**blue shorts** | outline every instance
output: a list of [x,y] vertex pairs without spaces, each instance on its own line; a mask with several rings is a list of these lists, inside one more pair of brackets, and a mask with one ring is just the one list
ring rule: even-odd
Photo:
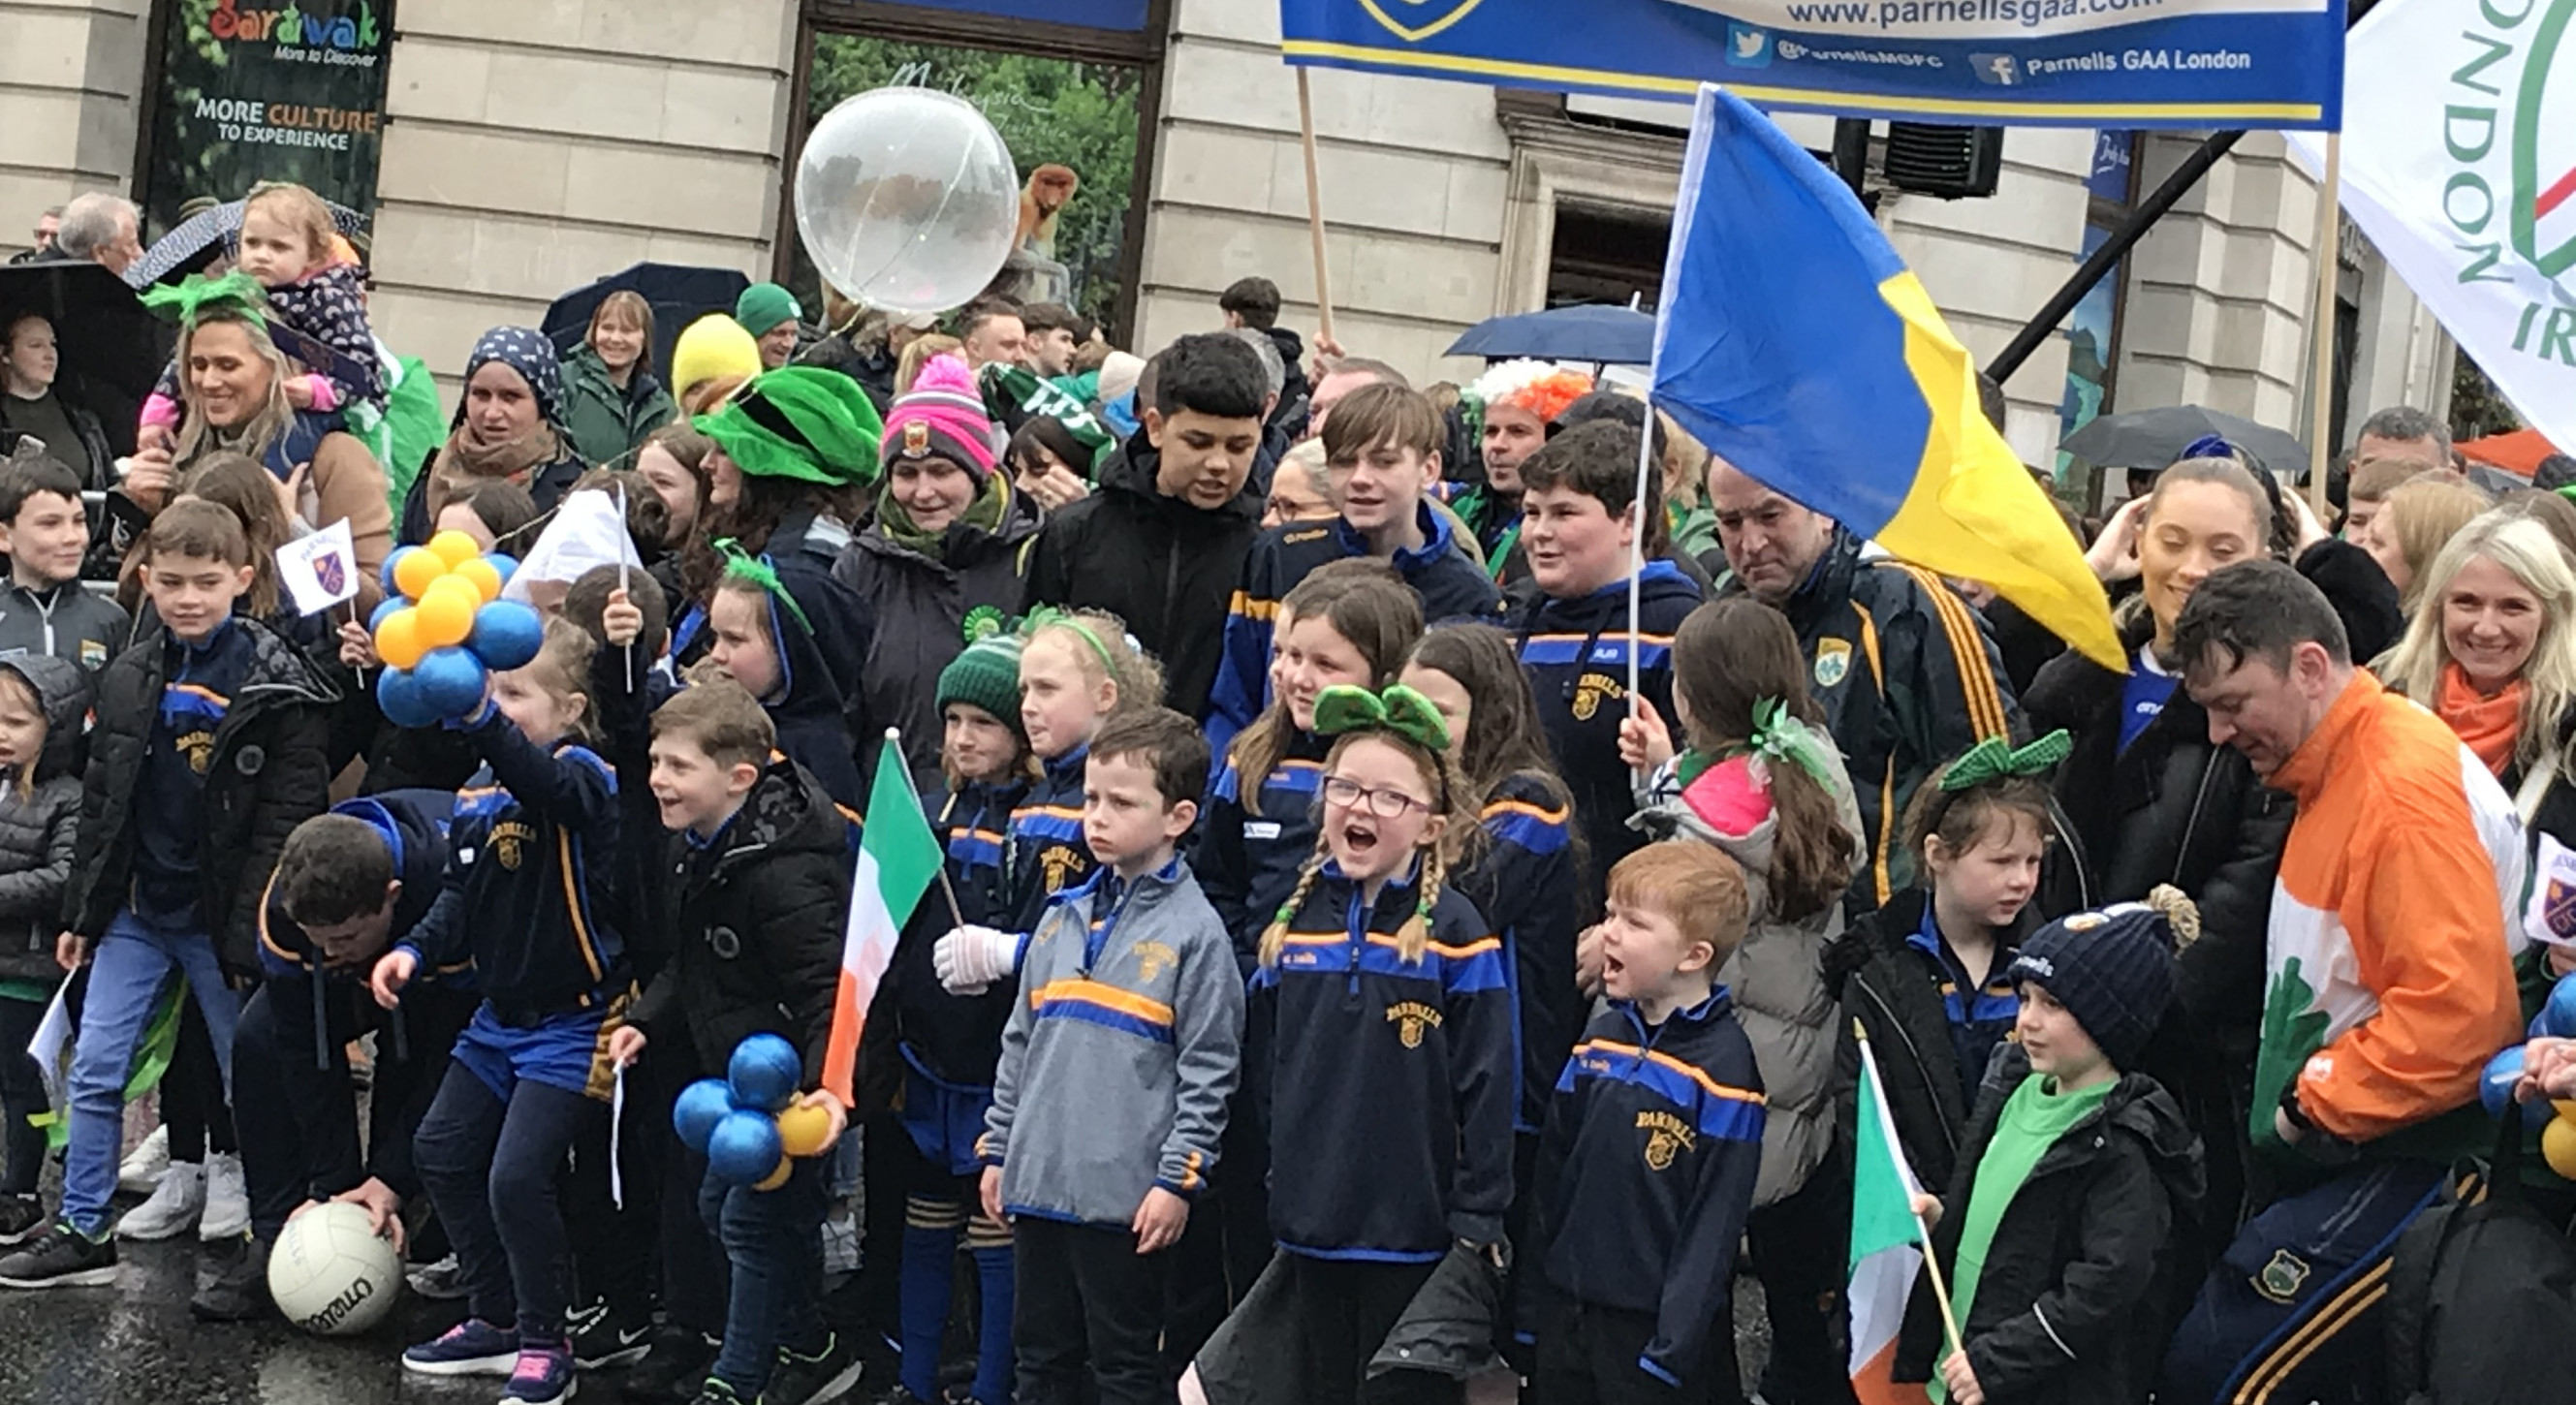
[[480,1006],[453,1046],[451,1058],[485,1084],[505,1105],[521,1079],[608,1102],[614,1087],[615,1069],[606,1052],[610,1035],[622,1025],[627,999],[621,996],[605,1011],[583,1011],[549,1017],[530,1027],[512,1027],[500,1021],[489,1004]]
[[953,1176],[978,1174],[982,1166],[975,1147],[986,1126],[986,1114],[992,1104],[992,1089],[946,1082],[926,1073],[908,1045],[901,1048],[908,1066],[901,1122],[924,1159]]

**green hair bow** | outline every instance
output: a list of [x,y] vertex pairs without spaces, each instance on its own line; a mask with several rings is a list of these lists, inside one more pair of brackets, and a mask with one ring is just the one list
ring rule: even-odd
[[267,322],[265,289],[249,274],[236,270],[216,279],[194,274],[176,284],[156,286],[142,291],[137,297],[143,306],[191,329],[213,312],[234,314],[264,326]]
[[1802,720],[1789,713],[1782,698],[1767,698],[1758,702],[1753,713],[1753,731],[1746,741],[1750,750],[1772,762],[1787,761],[1799,766],[1819,783],[1830,789],[1833,784],[1833,765],[1825,740]]
[[1938,783],[1942,791],[1955,793],[1989,781],[2039,776],[2072,753],[2071,735],[2060,728],[2015,749],[2005,738],[1987,737],[1946,768]]
[[1320,735],[1343,735],[1373,731],[1392,731],[1438,754],[1447,752],[1451,738],[1445,719],[1423,693],[1398,683],[1377,694],[1357,686],[1339,685],[1326,688],[1316,698],[1313,729]]
[[725,561],[723,576],[745,581],[760,587],[774,602],[781,603],[810,637],[814,632],[812,624],[793,595],[786,590],[775,569],[769,562],[745,552],[734,537],[716,540],[714,545]]

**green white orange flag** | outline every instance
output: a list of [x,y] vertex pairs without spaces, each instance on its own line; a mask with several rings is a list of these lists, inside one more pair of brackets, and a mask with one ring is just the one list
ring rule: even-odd
[[943,865],[942,852],[914,788],[894,733],[889,731],[875,775],[857,859],[832,1023],[828,1035],[823,1085],[846,1105],[852,1105],[854,1068],[868,1009],[893,955],[900,932]]
[[1856,1125],[1855,1176],[1847,1299],[1851,1316],[1850,1376],[1855,1397],[1863,1405],[1926,1405],[1928,1397],[1923,1384],[1895,1384],[1892,1374],[1897,1342],[1911,1291],[1927,1250],[1923,1228],[1912,1207],[1920,1186],[1904,1157],[1867,1039],[1863,1039]]

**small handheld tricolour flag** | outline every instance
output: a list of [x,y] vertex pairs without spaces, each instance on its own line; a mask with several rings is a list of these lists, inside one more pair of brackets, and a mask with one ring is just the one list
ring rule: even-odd
[[874,778],[857,860],[832,1021],[829,1029],[823,1077],[824,1088],[851,1106],[854,1067],[869,1006],[891,960],[899,934],[926,890],[940,877],[944,857],[911,781],[894,732],[888,732]]
[[1851,1322],[1849,1370],[1854,1395],[1861,1405],[1923,1405],[1929,1397],[1921,1384],[1898,1385],[1893,1379],[1894,1360],[1910,1294],[1929,1247],[1923,1224],[1914,1211],[1913,1198],[1922,1190],[1902,1151],[1866,1035],[1859,1040],[1863,1068],[1858,1090],[1852,1226],[1847,1297]]
[[279,579],[299,613],[309,616],[320,615],[331,606],[356,597],[361,586],[350,524],[345,518],[276,549]]
[[2103,589],[2044,493],[1982,412],[1975,369],[1925,291],[1851,192],[1765,116],[1731,94],[1703,85],[1685,163],[1659,308],[1651,399],[1726,463],[1925,570],[1985,583],[2090,658],[2114,669],[2125,667]]

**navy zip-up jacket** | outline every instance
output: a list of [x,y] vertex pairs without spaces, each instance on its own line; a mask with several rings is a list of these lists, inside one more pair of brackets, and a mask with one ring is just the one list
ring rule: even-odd
[[[1247,556],[1240,586],[1232,596],[1224,631],[1223,654],[1211,696],[1206,728],[1212,749],[1222,755],[1235,735],[1256,720],[1268,701],[1268,670],[1274,626],[1281,600],[1316,568],[1329,562],[1368,556],[1368,543],[1347,521],[1337,518],[1327,523],[1291,523],[1263,532]],[[1417,505],[1417,520],[1425,539],[1422,548],[1396,552],[1391,565],[1420,598],[1425,623],[1464,618],[1490,620],[1499,614],[1502,599],[1495,584],[1455,542],[1449,519],[1426,503]]]
[[1300,868],[1316,853],[1318,793],[1329,740],[1302,732],[1293,737],[1280,763],[1258,782],[1258,814],[1245,803],[1240,775],[1231,757],[1210,781],[1191,864],[1202,890],[1227,927],[1247,977],[1254,966],[1260,936],[1294,888]]
[[1512,995],[1516,1132],[1537,1133],[1543,1125],[1552,1088],[1584,1023],[1590,1003],[1576,984],[1576,861],[1571,805],[1548,777],[1525,773],[1505,778],[1481,811],[1482,847],[1454,880],[1503,944]]
[[1540,1156],[1531,1250],[1549,1288],[1583,1304],[1654,1316],[1658,1325],[1637,1366],[1666,1385],[1706,1378],[1704,1351],[1710,1330],[1728,1330],[1731,1264],[1751,1206],[1759,1165],[1765,1101],[1752,1049],[1722,985],[1706,1000],[1648,1030],[1633,1002],[1618,1002],[1591,1024],[1559,1079]]
[[1097,867],[1082,831],[1082,812],[1088,753],[1087,743],[1043,764],[1043,773],[1021,802],[1010,810],[1002,848],[1002,905],[990,926],[1021,935],[1023,949],[1054,895],[1084,883]]
[[1458,1241],[1497,1242],[1513,1193],[1512,1080],[1509,999],[1503,950],[1464,895],[1444,889],[1430,917],[1430,945],[1418,961],[1400,958],[1395,935],[1417,909],[1417,891],[1411,880],[1389,880],[1373,904],[1329,861],[1292,918],[1280,962],[1254,972],[1251,1018],[1268,1057],[1247,1062],[1247,1076],[1259,1081],[1271,1143],[1271,1222],[1280,1248],[1308,1257],[1382,1262],[1435,1263]]
[[[1618,727],[1628,714],[1628,583],[1625,577],[1586,596],[1564,601],[1541,595],[1515,617],[1512,626],[1558,771],[1571,792],[1590,861],[1585,901],[1595,908],[1610,868],[1645,841],[1626,825],[1635,808],[1632,773],[1618,754]],[[1638,626],[1640,635],[1639,688],[1668,726],[1678,728],[1672,701],[1671,639],[1684,618],[1703,601],[1699,587],[1669,561],[1651,561],[1642,569]]]
[[601,898],[610,884],[621,827],[616,773],[599,755],[567,739],[542,750],[489,704],[463,727],[486,761],[456,798],[443,888],[431,910],[396,949],[410,949],[420,961],[419,978],[451,973],[470,964],[488,1003],[505,1024],[526,1025],[550,1015],[603,1009],[630,982],[622,938]]
[[946,868],[957,904],[955,915],[936,892],[920,903],[899,942],[890,973],[903,1058],[928,1077],[959,1087],[988,1088],[992,1085],[1002,1037],[1018,987],[1016,975],[1005,975],[976,996],[950,994],[937,979],[933,961],[934,944],[961,918],[967,924],[1007,924],[1009,900],[1004,881],[1005,848],[1011,812],[1026,801],[1029,783],[1017,779],[1002,785],[970,784],[948,795],[926,798],[933,832],[943,838]]

